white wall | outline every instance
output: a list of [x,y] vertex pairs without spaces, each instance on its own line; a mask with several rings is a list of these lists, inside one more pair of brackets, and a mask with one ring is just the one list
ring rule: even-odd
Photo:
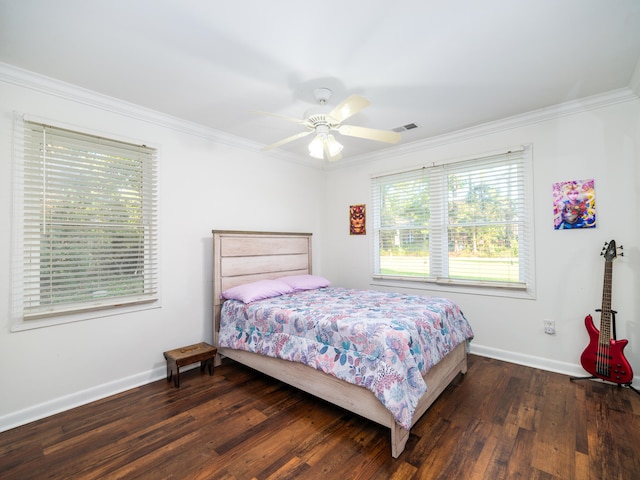
[[[165,376],[165,362],[161,352],[187,344],[212,340],[211,311],[212,229],[239,229],[313,232],[316,244],[322,230],[323,171],[271,158],[218,141],[215,134],[167,117],[21,72],[15,79],[12,71],[0,71],[0,225],[0,314],[0,431],[36,418]],[[160,148],[159,170],[161,289],[161,308],[26,331],[11,332],[9,316],[11,238],[11,190],[13,110],[121,138],[133,139]],[[317,271],[322,257],[319,248],[313,260]]]
[[[613,266],[612,309],[617,310],[617,337],[630,340],[625,353],[635,372],[635,383],[640,384],[640,204],[638,192],[640,184],[640,103],[637,99],[614,105],[575,113],[516,127],[488,132],[464,140],[438,142],[439,146],[379,158],[374,161],[346,164],[327,173],[327,230],[323,236],[323,249],[330,253],[323,264],[323,273],[339,285],[360,288],[384,288],[372,284],[370,274],[371,228],[365,236],[350,236],[348,232],[348,208],[350,204],[370,203],[370,174],[463,158],[522,144],[533,144],[534,199],[536,274],[536,299],[520,299],[476,295],[431,289],[422,293],[451,296],[460,303],[475,331],[472,352],[570,374],[584,375],[578,357],[589,342],[583,321],[587,313],[593,314],[597,326],[600,316],[593,311],[602,305],[604,259],[598,255],[604,242],[613,239],[624,246],[624,256],[616,259]],[[552,224],[552,182],[594,178],[597,207],[597,229],[554,231]],[[557,336],[543,334],[544,318],[556,320]]]
[[[535,209],[536,298],[528,300],[431,290],[423,293],[448,295],[458,301],[474,327],[473,352],[566,373],[582,374],[578,359],[588,340],[583,324],[584,316],[600,307],[604,264],[599,252],[604,242],[613,239],[624,246],[625,255],[614,262],[612,307],[618,311],[618,336],[631,342],[625,352],[637,375],[640,371],[640,231],[638,187],[640,183],[640,101],[631,101],[477,135],[464,140],[438,142],[391,156],[379,156],[350,165],[347,158],[333,170],[322,171],[272,158],[210,131],[68,86],[0,68],[0,218],[0,300],[0,431],[164,376],[165,363],[161,352],[182,345],[211,339],[211,229],[236,229],[314,232],[314,269],[338,285],[369,288],[371,236],[348,235],[348,205],[370,202],[370,175],[431,162],[454,160],[519,144],[533,144],[533,162]],[[142,141],[160,149],[161,308],[27,331],[11,332],[9,319],[11,219],[12,112],[19,111],[110,135]],[[578,231],[553,231],[551,184],[560,180],[595,178],[598,228]],[[542,332],[542,318],[556,319],[558,335],[548,336]]]

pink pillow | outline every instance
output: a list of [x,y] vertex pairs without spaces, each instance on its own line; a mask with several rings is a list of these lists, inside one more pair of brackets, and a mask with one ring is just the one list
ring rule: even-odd
[[279,280],[289,285],[296,291],[301,291],[322,288],[330,286],[330,281],[323,277],[316,275],[306,274],[308,275],[297,275],[278,278]]
[[247,303],[263,299],[277,296],[294,292],[293,287],[280,280],[260,280],[258,281],[249,283],[230,288],[222,292],[221,297],[225,299],[235,299]]

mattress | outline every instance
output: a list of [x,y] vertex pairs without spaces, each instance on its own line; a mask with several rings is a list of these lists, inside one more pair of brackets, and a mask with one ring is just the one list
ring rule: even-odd
[[413,414],[420,398],[427,390],[423,375],[462,342],[473,339],[472,328],[459,307],[450,299],[377,291],[328,287],[281,295],[245,304],[237,300],[228,300],[223,304],[220,323],[219,346],[302,363],[353,384],[369,389],[392,414],[397,423],[408,430],[412,424]]

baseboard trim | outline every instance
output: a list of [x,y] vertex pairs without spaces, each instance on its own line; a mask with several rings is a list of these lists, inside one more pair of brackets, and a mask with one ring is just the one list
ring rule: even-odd
[[580,365],[567,363],[519,353],[475,344],[471,341],[471,353],[508,362],[563,374],[573,376],[585,375],[585,372]]
[[[475,344],[471,341],[470,348],[470,353],[482,356],[543,370],[575,377],[584,377],[589,375],[580,364],[574,364],[552,360],[545,358],[522,354],[515,352],[498,349]],[[640,385],[640,376],[635,375],[633,381],[633,385]]]
[[46,402],[23,409],[0,417],[0,432],[6,431],[76,407],[90,403],[152,382],[166,377],[166,368],[162,366],[151,370],[103,384],[65,396],[56,398]]
[[[83,405],[162,379],[166,377],[166,368],[162,366],[148,371],[94,387],[14,412],[0,417],[0,433],[62,412]],[[470,353],[477,355],[561,374],[578,377],[587,375],[580,365],[556,361],[544,358],[478,345],[471,341],[470,348]],[[634,385],[640,385],[640,377],[634,376]],[[184,371],[198,366],[185,367]]]

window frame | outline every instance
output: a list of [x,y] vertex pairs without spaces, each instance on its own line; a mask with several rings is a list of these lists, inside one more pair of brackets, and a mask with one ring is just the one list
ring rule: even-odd
[[[431,162],[428,166],[424,165],[395,171],[371,175],[372,233],[371,272],[372,284],[385,287],[401,287],[410,289],[427,290],[532,299],[536,296],[535,280],[534,235],[533,221],[534,217],[533,204],[532,144],[512,147],[504,150],[465,157],[447,161]],[[458,169],[467,165],[471,170],[475,164],[481,164],[494,157],[510,154],[512,152],[521,152],[523,175],[522,187],[523,205],[521,213],[524,230],[519,248],[519,259],[524,269],[523,282],[497,282],[467,279],[456,279],[440,275],[433,275],[431,267],[435,258],[442,263],[439,273],[446,273],[449,253],[447,216],[448,202],[448,188],[440,189],[440,198],[430,198],[430,221],[435,216],[438,221],[435,225],[429,221],[426,225],[430,235],[435,234],[435,241],[429,240],[429,275],[413,277],[409,276],[386,274],[380,272],[380,243],[381,219],[379,191],[380,186],[378,182],[382,179],[405,175],[409,178],[414,174],[416,178],[420,175],[429,176],[429,172],[435,169]]]
[[[158,148],[141,142],[83,128],[35,116],[14,112],[14,143],[12,180],[13,194],[11,265],[12,270],[11,281],[11,331],[21,331],[78,321],[123,314],[160,307],[160,295],[158,202]],[[27,252],[25,242],[34,237],[25,231],[28,224],[26,202],[29,189],[25,175],[27,163],[25,141],[28,135],[26,130],[30,124],[40,125],[71,133],[89,139],[100,140],[112,143],[145,149],[145,155],[150,156],[148,160],[137,160],[144,171],[141,175],[151,182],[153,192],[148,193],[142,189],[144,198],[141,202],[145,204],[142,209],[146,218],[140,222],[141,228],[145,230],[142,254],[138,254],[138,258],[144,258],[144,266],[139,285],[143,285],[146,291],[136,297],[131,294],[123,296],[112,296],[94,301],[76,302],[69,302],[66,308],[55,306],[28,313],[25,307],[29,282],[25,277],[30,272],[25,263]],[[35,271],[42,271],[36,266]]]

